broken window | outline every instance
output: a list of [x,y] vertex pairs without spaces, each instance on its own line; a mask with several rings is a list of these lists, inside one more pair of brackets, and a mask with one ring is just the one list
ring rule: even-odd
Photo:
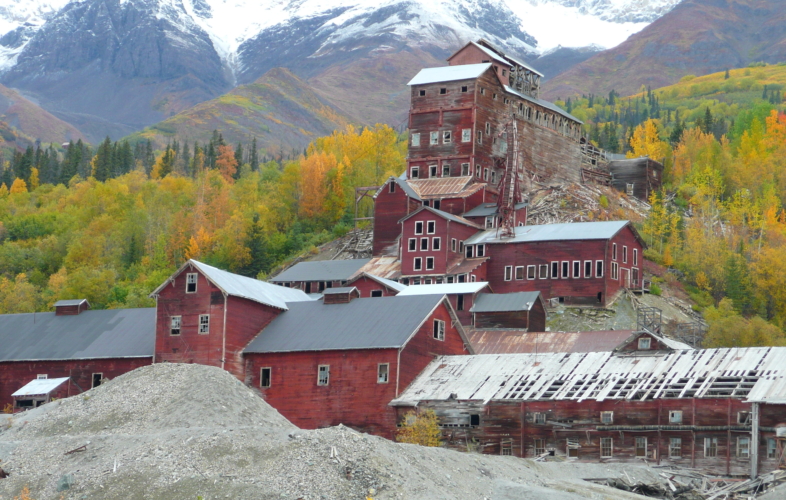
[[435,319],[433,322],[433,338],[437,340],[444,341],[445,335],[445,322],[441,320]]
[[463,176],[467,176],[471,175],[470,172],[470,164],[468,163],[462,163],[461,166],[461,175]]
[[443,165],[442,168],[442,177],[450,177],[451,173],[451,169],[450,165]]
[[429,176],[433,178],[433,177],[437,177],[438,167],[437,165],[430,165],[429,168]]
[[378,368],[377,383],[388,383],[389,379],[389,363],[382,363],[378,364]]
[[638,339],[638,349],[643,350],[650,349],[651,347],[651,338],[649,337],[642,337]]
[[492,170],[491,173],[491,183],[494,184],[496,183],[496,171]]
[[505,266],[504,271],[504,280],[507,281],[511,281],[512,277],[512,270],[513,272],[512,266]]
[[682,458],[682,442],[681,438],[677,437],[671,437],[669,444],[669,458]]
[[489,178],[489,169],[487,168],[485,168],[483,177],[484,181],[488,182]]
[[630,196],[633,196],[634,192],[634,188],[635,184],[633,183],[626,183],[626,194]]
[[480,93],[481,95],[485,95],[485,88],[480,88]]
[[674,410],[676,411],[670,411],[669,414],[669,422],[672,424],[681,424],[682,422],[682,418],[683,412],[678,410]]
[[265,367],[260,369],[260,387],[266,388],[271,386],[271,367]]
[[749,458],[750,454],[750,437],[737,437],[737,458]]
[[488,135],[492,134],[491,133],[491,126],[489,122],[486,122],[485,125],[485,133]]
[[209,334],[209,330],[210,314],[205,314],[203,315],[199,315],[199,334]]
[[443,144],[448,144],[452,142],[452,132],[450,131],[444,131],[443,134]]
[[536,279],[536,266],[532,265],[528,265],[530,266],[527,266],[527,278],[528,280],[532,280]]
[[412,179],[416,179],[419,178],[419,167],[415,166],[414,165],[411,169],[411,173],[410,176]]
[[92,387],[94,388],[100,386],[103,380],[103,374],[101,373],[93,373],[92,376]]
[[506,456],[512,456],[512,440],[508,439],[506,440],[502,440],[501,443],[501,455]]
[[546,424],[546,414],[541,412],[535,412],[533,415],[533,423],[536,424]]
[[427,234],[433,234],[435,233],[436,223],[435,221],[428,221],[427,224]]
[[542,279],[546,279],[548,278],[548,274],[549,268],[548,264],[541,264],[539,267],[539,278]]
[[738,413],[738,424],[749,425],[751,422],[751,413],[747,411],[741,411],[739,412]]
[[535,439],[534,442],[534,456],[538,456],[542,455],[546,453],[546,441],[543,439]]
[[181,331],[182,321],[182,316],[172,316],[170,326],[170,335],[180,335]]
[[415,257],[413,263],[413,269],[416,271],[420,271],[422,268],[422,258],[420,257]]
[[415,224],[415,234],[418,235],[423,234],[423,229],[424,225],[422,221],[416,221]]
[[647,456],[647,437],[635,437],[635,457],[646,458]]
[[451,241],[451,251],[456,252],[457,250],[457,240],[454,238],[452,238]]
[[186,278],[186,293],[196,293],[197,289],[197,273],[188,273]]
[[525,279],[524,276],[524,266],[516,266],[515,269],[515,279],[517,280],[521,280]]
[[408,250],[411,251],[416,251],[417,247],[417,239],[415,238],[412,238],[408,239]]
[[470,426],[476,427],[480,425],[480,415],[478,414],[471,414],[470,417]]
[[710,438],[704,438],[704,456],[708,458],[717,456],[718,441],[716,437]]
[[433,145],[438,145],[439,137],[439,133],[436,131],[432,131],[434,132],[430,132],[430,144]]
[[321,386],[325,386],[329,385],[329,379],[330,365],[318,365],[318,376],[317,385]]
[[462,129],[462,143],[471,142],[471,129]]
[[778,458],[777,448],[777,444],[776,440],[772,438],[767,438],[767,459],[773,459]]
[[495,227],[495,217],[493,216],[487,216],[485,219],[485,228],[489,229]]
[[411,137],[411,145],[414,147],[419,147],[420,145],[420,133],[413,133]]
[[426,257],[426,270],[433,270],[434,268],[434,257]]
[[456,310],[459,311],[463,311],[464,309],[464,303],[465,299],[464,298],[464,294],[458,294],[456,298],[457,299],[456,306]]
[[608,437],[600,438],[600,458],[611,458],[613,455],[613,438]]
[[441,238],[439,237],[434,237],[432,240],[432,250],[435,251],[439,251],[441,248]]
[[612,424],[613,422],[613,411],[601,411],[600,414],[600,420],[602,424]]
[[578,458],[579,454],[579,450],[580,446],[578,439],[567,438],[567,454],[569,458]]

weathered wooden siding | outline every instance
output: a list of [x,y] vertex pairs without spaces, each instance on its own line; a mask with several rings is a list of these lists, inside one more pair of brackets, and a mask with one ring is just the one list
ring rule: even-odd
[[372,249],[373,256],[381,255],[386,247],[394,244],[401,231],[398,222],[410,212],[410,199],[400,186],[396,185],[394,193],[389,192],[389,185],[385,185],[375,199],[373,242]]
[[[423,210],[402,223],[402,235],[400,243],[401,271],[402,276],[442,276],[446,274],[448,261],[451,255],[459,255],[459,242],[464,240],[476,233],[478,229],[473,227],[447,220],[429,210]],[[426,269],[426,257],[434,257],[434,270]],[[430,220],[435,222],[435,233],[427,234],[427,224]],[[423,222],[423,234],[415,234],[416,222]],[[412,238],[416,239],[416,248],[413,252],[409,250],[409,240]],[[421,250],[421,241],[424,237],[428,239],[428,250]],[[414,258],[421,258],[421,269],[417,271],[414,267]],[[433,248],[434,238],[440,238],[440,250],[436,251]],[[457,241],[455,253],[451,251],[451,241],[454,237]]]
[[[529,311],[508,311],[506,312],[491,312],[475,313],[474,323],[476,329],[503,328],[529,329]],[[540,330],[530,330],[533,331],[542,331]]]
[[537,332],[546,331],[547,313],[541,300],[537,300],[529,312],[529,331]]
[[[0,362],[0,411],[7,403],[13,403],[12,394],[41,374],[46,374],[48,378],[71,377],[71,383],[64,386],[65,396],[77,394],[89,390],[92,386],[92,373],[102,373],[104,378],[111,379],[138,368],[152,363],[152,356],[135,358],[115,358],[53,361],[24,361]],[[57,397],[64,397],[57,393]]]
[[633,184],[632,196],[644,201],[648,201],[650,194],[655,191],[659,190],[662,184],[663,165],[657,161],[647,158],[637,158],[635,159],[617,160],[609,162],[609,170],[612,176],[612,186],[618,190],[624,192],[628,192],[628,185]]

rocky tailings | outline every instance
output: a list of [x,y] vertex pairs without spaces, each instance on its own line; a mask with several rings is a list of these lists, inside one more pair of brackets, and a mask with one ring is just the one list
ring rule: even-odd
[[580,478],[631,476],[632,480],[656,481],[657,471],[628,464],[624,467],[595,464],[538,463],[511,457],[489,456],[399,444],[339,427],[310,431],[298,430],[254,392],[220,369],[196,365],[158,364],[136,370],[81,395],[54,402],[13,418],[9,427],[0,419],[0,464],[10,475],[0,481],[0,500],[10,500],[27,485],[33,499],[215,499],[365,499],[511,499],[530,498],[557,500],[643,498],[584,481]]

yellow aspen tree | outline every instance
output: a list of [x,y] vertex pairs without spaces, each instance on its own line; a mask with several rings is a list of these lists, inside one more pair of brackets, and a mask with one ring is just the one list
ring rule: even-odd
[[656,119],[650,119],[640,125],[635,129],[630,141],[631,150],[627,155],[628,158],[648,157],[657,161],[663,161],[670,156],[671,151],[668,143],[660,139],[660,132],[659,134],[660,122]]
[[23,179],[16,178],[13,183],[10,190],[11,194],[23,193],[28,192],[27,185]]
[[9,190],[5,183],[1,183],[3,184],[0,184],[0,199],[7,197],[9,193]]
[[335,155],[321,152],[314,152],[300,162],[301,189],[300,212],[302,216],[310,218],[323,215],[328,189],[327,182],[327,173],[338,166]]
[[40,183],[39,176],[39,172],[37,168],[33,167],[31,170],[31,174],[29,179],[30,187],[30,191],[34,191],[35,190],[39,187]]

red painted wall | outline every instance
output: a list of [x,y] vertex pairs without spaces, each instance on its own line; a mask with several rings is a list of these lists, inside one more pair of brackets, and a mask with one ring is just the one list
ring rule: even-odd
[[389,184],[384,186],[375,199],[375,207],[373,241],[372,253],[375,256],[381,255],[385,248],[395,243],[396,239],[400,234],[400,228],[398,221],[410,213],[412,204],[416,202],[410,199],[399,185],[395,185],[395,192],[390,193]]
[[[450,254],[458,254],[458,242],[465,240],[478,231],[476,228],[447,220],[429,210],[422,210],[402,223],[402,237],[400,243],[400,253],[402,262],[401,271],[402,276],[443,276],[447,271],[447,265]],[[427,234],[427,221],[435,221],[435,233]],[[426,269],[426,257],[434,257],[434,270]],[[440,251],[433,251],[433,241],[434,237],[440,237]],[[416,238],[416,251],[409,251],[409,238]],[[423,222],[423,234],[415,234],[416,222]],[[429,238],[428,250],[421,250],[421,238]],[[415,257],[420,257],[422,264],[420,270],[414,270],[414,261]],[[456,253],[451,252],[451,238],[456,238],[457,242]]]
[[359,289],[360,297],[366,298],[371,297],[372,290],[381,290],[383,298],[384,297],[397,295],[398,291],[390,289],[376,281],[365,277],[357,279],[347,286],[353,286]]
[[24,361],[0,362],[0,411],[7,403],[13,403],[12,394],[41,374],[46,374],[48,378],[72,377],[70,385],[64,385],[64,394],[56,394],[58,398],[78,394],[92,388],[92,373],[103,373],[103,377],[111,379],[140,367],[151,364],[153,357],[140,357],[138,358],[116,358],[58,361]]

